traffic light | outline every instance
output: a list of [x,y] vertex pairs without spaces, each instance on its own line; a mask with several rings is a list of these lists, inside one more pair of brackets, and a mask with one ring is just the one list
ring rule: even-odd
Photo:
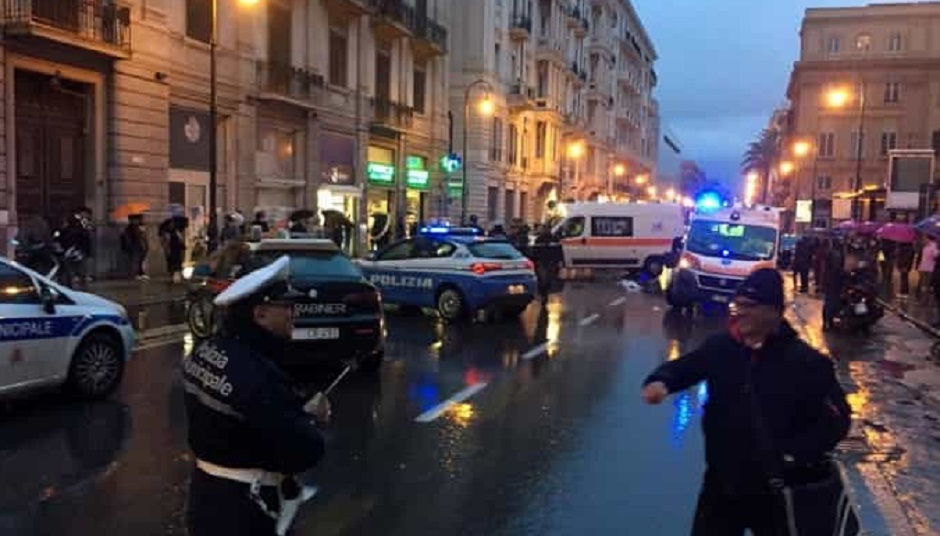
[[462,160],[461,156],[455,153],[451,153],[442,157],[441,162],[441,169],[447,173],[455,173],[462,169]]

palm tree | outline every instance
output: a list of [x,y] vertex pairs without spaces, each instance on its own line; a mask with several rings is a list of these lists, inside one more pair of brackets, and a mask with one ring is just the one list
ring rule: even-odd
[[763,129],[757,140],[750,143],[743,156],[741,166],[744,174],[754,171],[758,173],[763,182],[761,190],[762,203],[766,203],[768,194],[770,174],[780,157],[782,136],[777,129]]

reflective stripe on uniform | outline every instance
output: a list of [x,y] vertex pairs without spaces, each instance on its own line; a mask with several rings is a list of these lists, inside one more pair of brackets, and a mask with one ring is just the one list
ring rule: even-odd
[[244,421],[244,416],[231,406],[214,398],[203,390],[196,384],[184,378],[183,383],[184,390],[189,394],[197,398],[201,404],[220,413],[237,418]]

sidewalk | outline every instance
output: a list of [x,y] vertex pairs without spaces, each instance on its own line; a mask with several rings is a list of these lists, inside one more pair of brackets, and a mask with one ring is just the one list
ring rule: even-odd
[[823,333],[821,327],[822,300],[806,295],[795,295],[788,315],[795,327],[808,342],[833,358],[853,409],[853,425],[849,438],[840,445],[840,457],[845,461],[850,482],[861,493],[856,493],[867,534],[880,536],[923,535],[940,534],[940,368],[927,359],[935,339],[895,314],[887,313],[868,337],[854,336],[837,332]]
[[144,282],[133,280],[108,280],[94,281],[84,286],[77,287],[77,289],[101,296],[129,307],[147,306],[177,302],[184,299],[186,291],[185,283],[174,284],[169,278],[156,278],[150,281]]

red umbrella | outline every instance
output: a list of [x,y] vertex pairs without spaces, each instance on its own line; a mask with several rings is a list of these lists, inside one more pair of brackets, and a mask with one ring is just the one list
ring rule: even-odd
[[902,243],[911,243],[915,242],[917,238],[917,234],[913,225],[901,223],[888,223],[879,229],[877,234],[881,239]]

